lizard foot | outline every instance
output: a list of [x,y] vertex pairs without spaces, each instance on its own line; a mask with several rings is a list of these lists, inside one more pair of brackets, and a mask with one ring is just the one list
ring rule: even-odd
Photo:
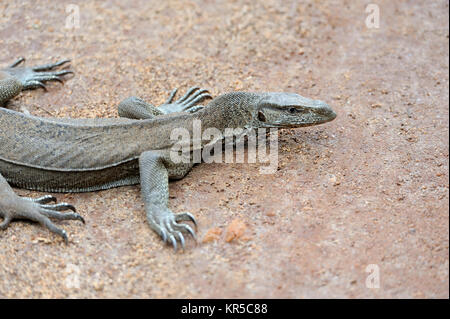
[[16,78],[20,81],[22,85],[24,90],[31,89],[42,88],[46,90],[45,82],[50,81],[57,81],[63,83],[62,76],[69,74],[73,74],[73,71],[67,69],[57,70],[57,68],[61,66],[70,62],[70,60],[64,60],[54,63],[48,64],[32,67],[19,67],[25,60],[24,58],[20,58],[15,62],[8,68],[4,70],[12,76]]
[[[65,230],[59,228],[54,225],[49,218],[53,218],[59,220],[79,220],[85,223],[85,221],[82,216],[77,213],[74,206],[66,203],[62,203],[56,204],[56,198],[52,196],[48,195],[38,198],[32,198],[15,196],[7,199],[0,202],[0,214],[3,218],[3,222],[0,225],[0,229],[3,230],[7,228],[13,219],[26,219],[38,222],[47,228],[52,232],[57,234],[63,238],[67,245],[68,241],[68,237]],[[66,211],[68,210],[72,211],[67,213],[61,213],[62,211]],[[48,204],[53,202],[55,204]]]
[[168,242],[173,245],[175,251],[177,251],[178,246],[177,241],[181,243],[182,248],[185,249],[185,240],[182,232],[189,233],[196,241],[196,236],[194,231],[189,225],[177,223],[183,221],[190,221],[194,223],[195,227],[197,226],[196,220],[193,215],[187,212],[181,213],[176,214],[169,210],[170,209],[165,209],[163,214],[159,214],[156,218],[154,215],[148,216],[148,218],[150,225],[161,237],[164,242]]
[[165,113],[182,112],[186,111],[192,113],[204,107],[202,106],[196,105],[207,99],[212,97],[206,89],[202,89],[198,87],[191,87],[182,97],[175,101],[174,100],[176,94],[179,89],[174,89],[165,103],[157,108],[161,110]]

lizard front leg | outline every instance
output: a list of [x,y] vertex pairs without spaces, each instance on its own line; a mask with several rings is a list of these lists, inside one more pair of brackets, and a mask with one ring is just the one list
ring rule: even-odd
[[198,87],[193,87],[188,90],[186,94],[177,100],[173,101],[178,89],[174,89],[165,103],[157,107],[144,101],[143,99],[136,97],[130,97],[124,100],[119,104],[118,109],[119,116],[134,119],[146,119],[153,118],[160,115],[178,112],[188,112],[192,113],[204,107],[198,104],[204,100],[212,97],[206,89],[201,89]]
[[169,190],[168,184],[170,175],[180,178],[186,174],[192,168],[192,164],[181,164],[177,166],[172,166],[159,152],[153,151],[148,151],[141,154],[139,160],[141,187],[142,196],[145,204],[146,216],[151,228],[162,238],[164,242],[169,241],[177,251],[177,241],[179,241],[184,249],[185,241],[182,231],[191,234],[195,239],[195,233],[189,225],[177,223],[181,221],[192,221],[196,226],[195,218],[188,212],[175,214],[168,208]]
[[171,93],[169,97],[159,108],[164,114],[167,114],[177,112],[188,112],[192,113],[196,111],[202,106],[197,104],[205,100],[212,97],[206,89],[202,89],[198,87],[191,87],[182,97],[175,101],[174,102],[174,98],[176,94],[178,89],[174,89]]
[[[54,218],[60,220],[81,220],[84,224],[84,219],[80,215],[76,213],[74,206],[65,203],[55,204],[48,204],[51,202],[55,202],[57,199],[51,196],[46,196],[35,199],[17,196],[3,176],[0,173],[0,215],[3,219],[3,221],[0,225],[0,229],[3,230],[7,228],[13,219],[27,219],[38,222],[53,232],[61,236],[67,244],[68,240],[66,232],[53,224],[49,218]],[[70,209],[72,212],[66,213],[62,213],[59,211],[65,211]]]

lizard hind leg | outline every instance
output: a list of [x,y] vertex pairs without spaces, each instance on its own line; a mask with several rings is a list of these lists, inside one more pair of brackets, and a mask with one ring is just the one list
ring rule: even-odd
[[[3,215],[4,220],[0,225],[0,229],[6,229],[13,219],[26,219],[38,222],[52,232],[62,237],[67,244],[68,242],[68,238],[65,230],[59,228],[48,218],[53,218],[59,220],[79,220],[85,223],[83,217],[77,213],[74,212],[64,213],[59,212],[65,208],[70,209],[67,204],[51,205],[41,205],[26,198],[16,197],[12,202],[14,206],[7,210],[3,209],[0,215]],[[0,208],[2,208],[2,204],[0,201]]]
[[[3,230],[8,227],[12,220],[17,219],[26,219],[38,222],[52,232],[57,234],[63,238],[66,243],[68,243],[68,238],[66,232],[62,229],[58,228],[49,218],[53,218],[59,220],[81,220],[84,224],[84,220],[82,216],[75,212],[75,207],[67,203],[53,204],[47,204],[57,200],[52,196],[46,196],[34,199],[25,197],[21,197],[15,194],[4,178],[0,175],[0,217],[3,217],[3,221],[0,225],[0,229]],[[72,211],[68,213],[61,213],[61,211],[70,210]]]
[[24,58],[20,58],[15,62],[8,68],[7,68],[2,71],[8,73],[12,77],[18,80],[22,84],[23,90],[33,89],[37,88],[41,88],[46,89],[45,82],[53,81],[57,81],[63,84],[63,76],[69,74],[73,74],[73,70],[65,69],[58,70],[59,67],[64,65],[70,62],[70,60],[64,60],[54,63],[46,64],[33,67],[19,67],[25,60]]

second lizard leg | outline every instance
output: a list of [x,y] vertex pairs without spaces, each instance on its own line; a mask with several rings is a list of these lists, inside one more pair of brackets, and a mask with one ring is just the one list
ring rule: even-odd
[[172,244],[175,250],[177,249],[177,242],[179,241],[184,249],[185,244],[185,240],[182,232],[190,233],[195,239],[195,233],[189,225],[177,223],[189,220],[195,223],[195,218],[188,212],[175,214],[168,208],[169,190],[168,184],[170,172],[178,177],[185,174],[192,168],[192,164],[181,164],[177,167],[171,167],[159,152],[152,151],[148,151],[141,154],[139,161],[140,170],[141,190],[142,196],[144,201],[147,218],[151,228],[162,238],[164,242],[168,242]]

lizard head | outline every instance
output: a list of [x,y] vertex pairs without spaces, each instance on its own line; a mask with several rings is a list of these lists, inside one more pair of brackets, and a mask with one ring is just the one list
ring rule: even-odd
[[331,121],[336,118],[336,113],[325,103],[319,100],[312,100],[293,93],[262,93],[254,111],[254,122],[260,127],[273,127],[277,128],[292,127],[302,127],[320,124]]

